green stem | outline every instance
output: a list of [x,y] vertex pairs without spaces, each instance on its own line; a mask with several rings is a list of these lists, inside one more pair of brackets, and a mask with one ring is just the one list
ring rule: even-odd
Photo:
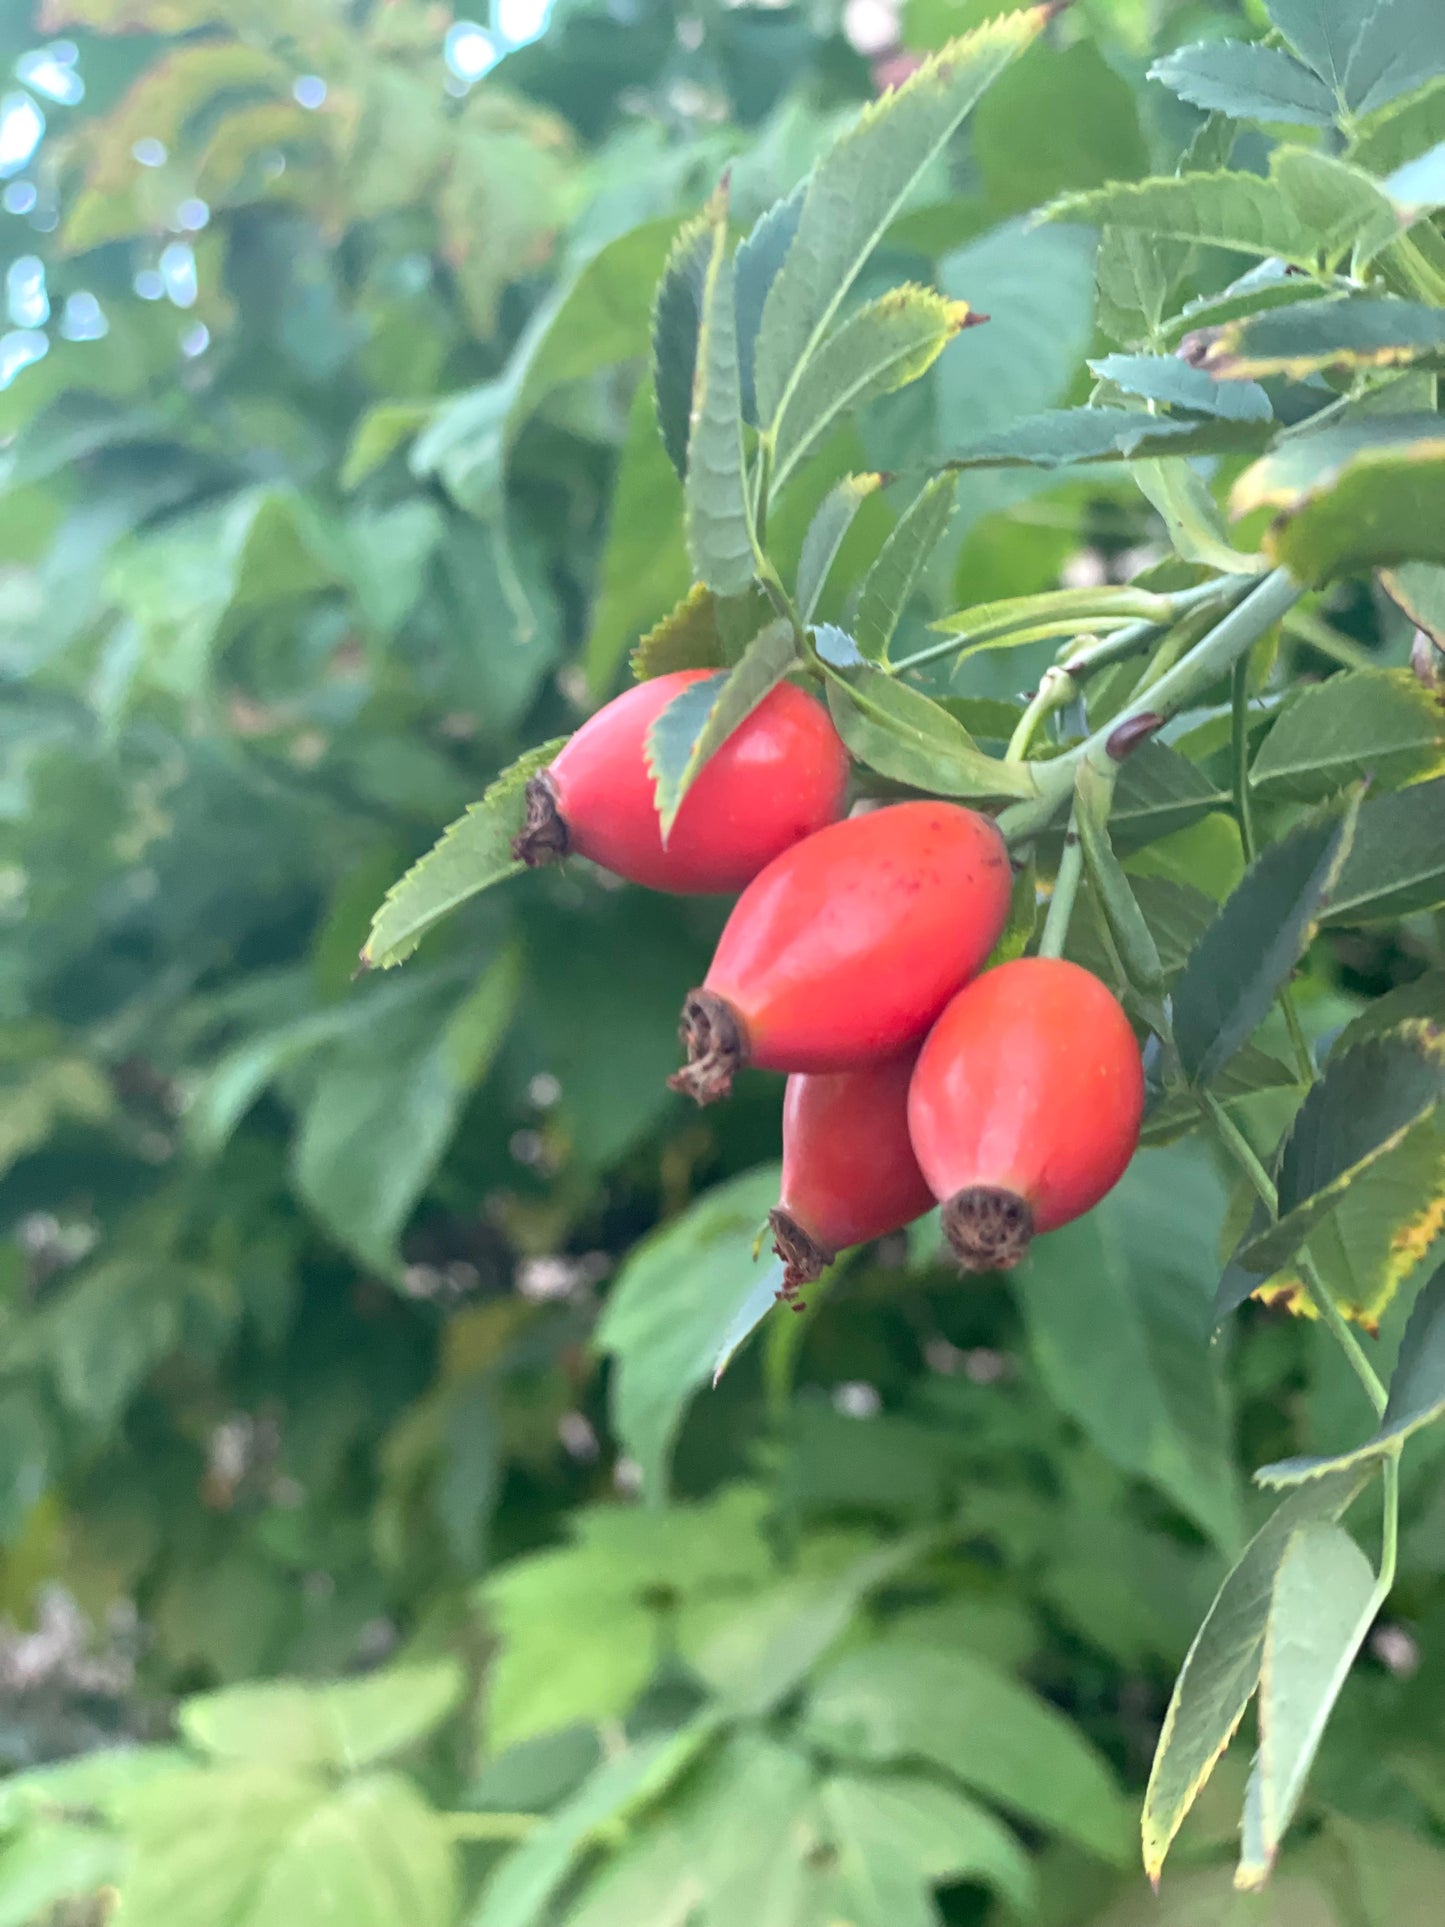
[[[1340,1346],[1378,1415],[1383,1412],[1388,1394],[1308,1253],[1302,1251],[1297,1258],[1301,1278],[1313,1306]],[[1253,1187],[1273,1219],[1278,1215],[1277,1189],[1254,1150],[1215,1095],[1207,1089],[1195,1093],[1196,1099],[1224,1149]]]
[[1008,744],[1004,758],[1005,763],[1016,763],[1026,760],[1035,734],[1049,716],[1068,706],[1078,695],[1078,683],[1069,671],[1055,665],[1046,671],[1035,694],[1028,704]]
[[1060,958],[1063,954],[1083,867],[1082,843],[1077,828],[1075,814],[1071,812],[1062,855],[1038,948],[1038,956],[1048,958]]
[[1386,1459],[1382,1469],[1382,1491],[1383,1511],[1380,1567],[1375,1593],[1376,1608],[1383,1605],[1393,1587],[1397,1568],[1399,1536],[1400,1492],[1400,1448],[1398,1444]]
[[1072,787],[1077,764],[1086,758],[1103,771],[1126,755],[1131,740],[1138,740],[1140,725],[1148,724],[1150,732],[1201,695],[1271,628],[1306,590],[1281,568],[1261,580],[1178,662],[1082,744],[1066,754],[1031,766],[1039,786],[1040,797],[1009,806],[996,820],[1011,845],[1029,841],[1054,818]]
[[442,1828],[453,1840],[481,1842],[515,1842],[524,1839],[535,1830],[543,1816],[517,1812],[478,1812],[447,1812],[439,1816]]
[[[1246,862],[1252,865],[1259,852],[1253,818],[1249,772],[1248,714],[1248,657],[1241,657],[1233,671],[1232,702],[1232,774],[1234,807]],[[1307,1086],[1315,1082],[1316,1070],[1313,1055],[1289,985],[1285,984],[1279,991],[1277,1000],[1290,1036],[1302,1082]]]
[[1251,865],[1257,856],[1258,848],[1253,819],[1249,780],[1248,703],[1248,657],[1243,655],[1235,665],[1232,678],[1232,769],[1234,806],[1246,863]]

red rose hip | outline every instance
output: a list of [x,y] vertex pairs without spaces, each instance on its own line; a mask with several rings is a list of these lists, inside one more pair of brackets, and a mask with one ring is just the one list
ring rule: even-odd
[[907,1099],[916,1053],[911,1049],[901,1055],[850,1071],[790,1076],[784,1100],[782,1185],[779,1205],[769,1214],[775,1250],[785,1263],[784,1295],[814,1281],[842,1250],[900,1229],[933,1207],[934,1199],[914,1154],[908,1130]]
[[965,1271],[1007,1269],[1021,1261],[1034,1234],[1054,1229],[1089,1211],[1120,1179],[1138,1143],[1144,1100],[1141,1052],[1122,1007],[1098,978],[1074,963],[1056,959],[1026,958],[1003,964],[960,991],[940,1017],[921,1050],[909,1094],[909,1124],[914,1149],[934,1194],[944,1205],[943,1224],[950,1245]]
[[731,893],[739,890],[780,852],[842,815],[849,768],[848,756],[823,705],[787,682],[773,689],[705,764],[683,800],[667,842],[663,843],[646,752],[646,735],[655,718],[686,688],[716,672],[688,669],[641,682],[596,713],[573,736],[547,769],[527,784],[527,824],[512,845],[516,858],[534,868],[574,852],[635,883],[674,893]]
[[1003,839],[989,818],[947,802],[915,801],[894,805],[831,825],[776,857],[747,887],[728,918],[705,983],[685,1001],[682,1032],[690,1063],[670,1081],[704,1104],[726,1095],[739,1064],[789,1072],[839,1072],[897,1054],[923,1035],[953,993],[981,967],[1002,931],[1009,911],[1011,872]]

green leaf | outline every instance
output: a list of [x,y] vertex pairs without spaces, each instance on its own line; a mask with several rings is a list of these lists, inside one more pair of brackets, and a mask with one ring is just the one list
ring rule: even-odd
[[[1088,186],[1146,173],[1150,155],[1140,124],[1141,96],[1112,62],[1103,39],[1088,37],[1064,47],[1047,38],[1003,74],[981,102],[970,129],[969,150],[991,216],[1025,214],[1066,188]],[[1048,128],[1048,141],[1036,137],[1040,128]]]
[[1377,1038],[1419,1019],[1445,1025],[1445,974],[1429,971],[1421,977],[1371,999],[1334,1038],[1329,1047],[1329,1057],[1341,1056],[1367,1040]]
[[1264,1642],[1259,1690],[1258,1806],[1260,1826],[1258,1863],[1248,1868],[1249,1885],[1263,1884],[1298,1804],[1329,1715],[1378,1608],[1373,1569],[1348,1533],[1327,1519],[1306,1521],[1291,1535],[1275,1577]]
[[1173,407],[1227,419],[1265,421],[1272,418],[1273,410],[1266,392],[1253,383],[1234,385],[1215,379],[1209,364],[1194,365],[1178,356],[1131,355],[1115,354],[1087,363],[1094,374],[1129,393]]
[[754,374],[757,341],[766,300],[796,234],[808,182],[801,180],[789,195],[764,211],[738,249],[735,268],[735,283],[740,371],[740,390],[743,418],[753,426],[758,424]]
[[600,581],[585,650],[588,684],[597,701],[607,696],[630,644],[686,593],[692,578],[684,536],[682,492],[658,433],[652,387],[643,381],[634,394],[612,496],[608,533],[600,564]]
[[705,285],[721,231],[709,209],[681,226],[668,254],[656,292],[652,320],[652,369],[657,421],[664,446],[679,479],[686,479],[689,454],[690,422],[693,403]]
[[1266,566],[1261,558],[1234,550],[1227,540],[1223,517],[1203,477],[1183,459],[1136,461],[1131,468],[1132,478],[1164,521],[1174,553],[1182,560],[1227,573],[1261,572]]
[[[1371,567],[1406,561],[1445,561],[1445,425],[1437,418],[1423,418],[1405,423],[1395,418],[1387,428],[1383,419],[1332,467],[1322,464],[1311,474],[1300,474],[1300,462],[1319,459],[1321,451],[1307,450],[1296,463],[1258,463],[1237,480],[1231,502],[1235,514],[1266,504],[1280,510],[1265,537],[1266,551],[1302,581],[1313,583]],[[1323,441],[1332,431],[1321,431],[1319,437],[1303,437],[1301,447],[1313,440]]]
[[1323,905],[1339,875],[1349,838],[1347,824],[1333,818],[1301,826],[1262,854],[1227,901],[1199,943],[1174,991],[1174,1036],[1185,1075],[1195,1084],[1208,1085],[1258,1027],[1310,941]]
[[1409,99],[1395,102],[1388,113],[1375,116],[1347,150],[1350,161],[1375,176],[1385,176],[1445,140],[1445,83],[1435,82]]
[[1445,353],[1445,313],[1424,304],[1380,296],[1361,295],[1299,302],[1250,315],[1186,336],[1181,351],[1197,367],[1228,382],[1283,375],[1298,381],[1320,370],[1402,366]]
[[1336,94],[1342,95],[1350,57],[1362,24],[1371,9],[1374,0],[1266,0],[1269,17],[1304,60]]
[[695,577],[722,595],[742,594],[753,581],[754,561],[741,422],[734,291],[734,266],[729,254],[726,192],[717,196],[710,210],[711,250],[703,286],[684,493],[687,543]]
[[953,508],[955,483],[951,474],[944,474],[927,483],[902,514],[865,577],[860,594],[854,626],[855,641],[865,658],[886,662],[890,641],[930,558],[947,527]]
[[352,434],[338,478],[341,488],[348,491],[356,488],[387,461],[404,443],[410,441],[432,418],[434,410],[429,402],[398,401],[381,403],[367,410],[360,418]]
[[[905,1773],[833,1773],[818,1792],[825,1828],[838,1852],[853,1852],[860,1864],[843,1868],[852,1893],[879,1887],[887,1874],[869,1873],[870,1867],[885,1867],[891,1853],[918,1885],[957,1881],[980,1881],[1025,1918],[1035,1903],[1035,1876],[1027,1855],[1002,1821],[941,1781]],[[867,1918],[867,1927],[891,1927],[899,1914],[877,1907]]]
[[1210,1347],[1210,1301],[1217,1270],[1215,1242],[1225,1199],[1213,1166],[1193,1146],[1138,1155],[1116,1190],[1091,1214],[1037,1242],[1032,1256],[1017,1276],[1018,1296],[1036,1366],[1053,1399],[1116,1465],[1157,1485],[1220,1545],[1237,1543],[1240,1505],[1227,1449],[1228,1421],[1222,1378]]
[[854,667],[836,667],[825,657],[828,673],[828,699],[834,722],[849,752],[883,776],[918,789],[948,796],[1000,799],[1034,794],[1033,781],[1022,765],[1003,763],[980,750],[960,723],[934,700],[867,662]]
[[870,1551],[836,1569],[831,1563],[822,1571],[793,1574],[751,1600],[731,1605],[726,1619],[711,1636],[702,1640],[693,1658],[694,1668],[733,1718],[762,1718],[793,1693],[852,1624],[869,1595],[896,1578],[937,1545],[934,1533],[920,1533]]
[[1414,625],[1428,634],[1437,642],[1445,645],[1445,567],[1426,563],[1408,563],[1381,572],[1381,583],[1391,598]]
[[1438,778],[1392,794],[1367,798],[1360,810],[1355,835],[1324,917],[1329,925],[1354,925],[1407,914],[1445,904],[1445,778]]
[[103,1904],[97,1890],[115,1887],[124,1863],[124,1845],[112,1834],[94,1826],[63,1820],[33,1823],[22,1834],[0,1846],[0,1927],[28,1927],[85,1915],[61,1906],[61,1902]]
[[662,710],[649,727],[646,740],[646,763],[656,785],[656,802],[664,844],[691,785],[709,759],[797,663],[796,645],[790,621],[779,617],[755,636],[734,668],[688,685]]
[[1311,1521],[1337,1519],[1368,1482],[1368,1472],[1354,1469],[1322,1479],[1287,1498],[1252,1539],[1224,1581],[1191,1646],[1175,1685],[1154,1758],[1142,1816],[1144,1865],[1156,1884],[1172,1840],[1229,1744],[1258,1685],[1276,1576],[1297,1528]]
[[716,600],[712,592],[699,583],[659,622],[640,639],[629,658],[634,677],[639,681],[687,669],[711,669],[724,667],[723,649],[717,626]]
[[1157,742],[1143,744],[1123,764],[1117,777],[1110,825],[1116,848],[1128,852],[1199,822],[1204,816],[1228,803],[1228,797],[1191,761],[1175,749]]
[[671,1734],[641,1739],[611,1757],[587,1780],[579,1792],[552,1813],[492,1874],[467,1927],[530,1927],[542,1917],[550,1899],[586,1847],[648,1810],[693,1762],[714,1734],[713,1723],[699,1719]]
[[1415,1133],[1433,1134],[1435,1116],[1445,1096],[1445,1046],[1427,1025],[1414,1025],[1402,1032],[1370,1041],[1329,1062],[1322,1078],[1310,1090],[1285,1143],[1278,1170],[1279,1220],[1243,1244],[1235,1257],[1247,1269],[1264,1277],[1285,1263],[1351,1188],[1364,1182]]
[[682,1416],[693,1395],[711,1379],[720,1347],[740,1306],[751,1296],[759,1276],[753,1256],[754,1243],[778,1195],[778,1169],[769,1165],[717,1188],[634,1248],[610,1294],[596,1335],[599,1346],[615,1360],[610,1391],[616,1436],[642,1467],[645,1491],[658,1496],[665,1490],[667,1462]]
[[[493,1572],[478,1592],[490,1629],[500,1644],[489,1660],[486,1729],[489,1743],[498,1750],[579,1720],[598,1724],[623,1718],[658,1666],[664,1639],[690,1661],[717,1629],[722,1607],[731,1610],[774,1580],[774,1563],[761,1529],[766,1496],[755,1488],[732,1486],[704,1505],[618,1509],[607,1505],[569,1513],[569,1543],[511,1561]],[[560,1619],[573,1629],[560,1649],[550,1630]]]
[[865,1645],[836,1660],[819,1678],[803,1716],[802,1733],[809,1746],[850,1767],[872,1767],[928,1760],[974,1791],[1113,1864],[1122,1864],[1128,1852],[1128,1810],[1103,1759],[1062,1715],[1022,1685],[968,1653],[900,1642]]
[[1344,80],[1344,94],[1353,113],[1361,117],[1373,114],[1401,96],[1410,93],[1445,72],[1445,50],[1439,42],[1439,15],[1429,0],[1380,0],[1367,14],[1351,50]]
[[797,570],[796,604],[803,623],[811,621],[826,584],[832,565],[862,503],[881,487],[881,477],[873,472],[847,476],[832,489],[814,514],[804,537]]
[[939,618],[928,626],[936,632],[958,635],[963,655],[978,649],[1088,632],[1094,633],[1140,621],[1167,623],[1173,609],[1168,598],[1131,586],[1102,585],[1084,589],[1059,589],[974,606]]
[[1131,987],[1156,1001],[1165,987],[1165,975],[1158,947],[1128,879],[1112,849],[1107,826],[1112,787],[1087,760],[1080,764],[1076,776],[1076,823],[1087,875],[1099,902]]
[[1148,77],[1162,82],[1180,97],[1203,110],[1224,113],[1232,118],[1332,127],[1338,113],[1334,92],[1284,50],[1267,46],[1222,40],[1197,43],[1176,50],[1151,66]]
[[435,1815],[407,1781],[384,1773],[349,1779],[334,1787],[318,1777],[275,1766],[179,1770],[136,1789],[116,1810],[132,1856],[123,1881],[124,1907],[152,1927],[272,1927],[277,1920],[346,1920],[378,1927],[451,1927],[457,1901],[457,1872],[452,1849]]
[[914,187],[996,75],[1042,31],[1050,10],[1041,6],[991,22],[950,43],[924,63],[903,85],[868,107],[820,161],[809,183],[796,234],[767,296],[756,351],[756,388],[759,421],[774,425],[798,375],[823,340],[858,273]]
[[69,1411],[97,1426],[112,1426],[157,1365],[178,1345],[184,1332],[192,1336],[198,1329],[223,1338],[239,1311],[231,1280],[193,1265],[156,1257],[118,1256],[82,1269],[49,1305],[44,1330],[59,1393]]
[[1256,1482],[1270,1488],[1287,1488],[1354,1467],[1364,1468],[1383,1458],[1413,1434],[1445,1416],[1445,1269],[1442,1265],[1421,1290],[1406,1324],[1389,1390],[1388,1401],[1378,1429],[1358,1447],[1339,1455],[1296,1457],[1261,1467],[1255,1473]]
[[425,933],[460,904],[493,884],[519,873],[523,866],[512,857],[511,844],[524,825],[526,783],[550,764],[567,739],[559,737],[528,751],[496,779],[480,800],[446,830],[439,842],[392,887],[374,918],[360,961],[365,968],[389,968],[412,955]]
[[1405,670],[1364,669],[1340,674],[1296,692],[1280,711],[1251,767],[1251,786],[1263,793],[1305,802],[1316,802],[1366,776],[1381,789],[1396,789],[1421,778],[1445,773],[1445,709]]
[[948,456],[948,466],[961,470],[1022,467],[1060,468],[1083,463],[1120,461],[1165,454],[1190,456],[1245,451],[1265,445],[1271,432],[1266,424],[1248,421],[1172,419],[1123,408],[1082,407],[1048,411],[1016,421],[1007,428],[978,438]]
[[801,372],[776,425],[772,476],[773,486],[780,491],[799,467],[846,415],[922,376],[971,318],[966,304],[953,302],[930,288],[905,283],[855,310],[822,341]]
[[280,1680],[240,1686],[188,1699],[179,1712],[180,1731],[195,1748],[224,1760],[352,1772],[400,1753],[437,1728],[459,1705],[466,1684],[458,1663],[448,1658],[431,1664],[393,1667],[356,1680],[320,1685]]
[[1048,219],[1091,222],[1144,230],[1150,234],[1277,258],[1310,272],[1330,266],[1357,246],[1368,256],[1392,239],[1404,223],[1390,199],[1370,177],[1347,163],[1304,149],[1276,147],[1268,179],[1242,172],[1223,171],[1154,178],[1061,197],[1046,210]]
[[312,1088],[294,1148],[294,1182],[299,1195],[342,1243],[385,1276],[399,1272],[397,1238],[444,1154],[468,1096],[485,1075],[509,1025],[523,985],[521,952],[508,948],[491,963],[466,998],[444,1011],[429,1003],[400,1009],[393,1018],[341,1039],[325,1060]]

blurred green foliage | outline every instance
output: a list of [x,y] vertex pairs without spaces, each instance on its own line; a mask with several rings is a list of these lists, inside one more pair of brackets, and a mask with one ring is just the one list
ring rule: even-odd
[[[1025,1284],[958,1287],[929,1224],[864,1256],[798,1319],[772,1320],[711,1391],[711,1362],[758,1288],[752,1241],[774,1192],[779,1090],[760,1076],[702,1119],[666,1092],[680,994],[701,977],[722,908],[618,889],[580,867],[509,885],[451,918],[400,975],[352,976],[382,892],[523,748],[565,734],[624,678],[627,650],[689,587],[681,500],[642,373],[653,290],[674,232],[729,167],[738,229],[793,186],[892,67],[996,11],[977,0],[767,7],[559,0],[517,46],[420,0],[23,0],[0,15],[8,330],[0,339],[0,1222],[0,1761],[27,1774],[0,1785],[0,1924],[121,1919],[145,1927],[531,1927],[782,1927],[1264,1923],[1283,1927],[1424,1927],[1445,1891],[1445,1561],[1436,1433],[1411,1448],[1399,1592],[1327,1739],[1302,1839],[1265,1897],[1234,1897],[1227,1867],[1244,1771],[1231,1759],[1189,1824],[1161,1907],[1139,1890],[1133,1817],[1174,1673],[1226,1564],[1266,1510],[1246,1467],[1358,1443],[1369,1413],[1319,1330],[1250,1308],[1234,1349],[1209,1337],[1227,1189],[1197,1138],[1145,1151],[1101,1211],[1042,1245]],[[1144,74],[1158,52],[1263,26],[1253,0],[1082,0],[997,87],[884,240],[863,292],[915,278],[993,317],[916,384],[835,431],[769,529],[772,553],[793,562],[813,507],[846,472],[906,467],[1091,392],[1096,235],[1022,218],[1050,196],[1171,169],[1202,116]],[[1159,517],[1127,479],[973,470],[902,633],[950,609],[1138,570],[1161,553]],[[1443,958],[1438,911],[1318,943],[1300,994],[1316,1036]],[[1408,625],[1357,582],[1334,590],[1282,644],[1293,670],[1406,659]],[[1134,865],[1141,895],[1184,913],[1238,880],[1239,838],[1217,808]],[[938,692],[1010,702],[1052,658],[1053,642],[971,658]],[[862,503],[822,598],[828,618],[899,513],[888,491]],[[1288,1114],[1269,1090],[1248,1100],[1264,1136]]]

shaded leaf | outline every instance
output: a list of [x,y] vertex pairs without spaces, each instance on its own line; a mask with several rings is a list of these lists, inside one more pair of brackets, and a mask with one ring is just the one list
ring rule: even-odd
[[630,655],[630,666],[637,681],[683,670],[722,668],[725,660],[717,626],[716,601],[712,591],[697,583],[674,609],[641,638]]
[[1322,1078],[1312,1087],[1284,1145],[1278,1169],[1279,1220],[1239,1247],[1237,1261],[1262,1276],[1284,1264],[1352,1186],[1362,1183],[1416,1131],[1429,1130],[1445,1094],[1445,1043],[1425,1025],[1413,1025],[1401,1033],[1369,1041],[1329,1063]]
[[774,487],[780,490],[846,414],[921,377],[969,320],[969,309],[928,288],[906,283],[855,310],[816,348],[792,389],[776,425],[772,477]]
[[1223,40],[1189,45],[1171,53],[1151,66],[1149,75],[1198,108],[1240,118],[1331,127],[1338,113],[1333,91],[1283,49]]
[[832,489],[814,514],[804,537],[797,570],[796,603],[801,618],[805,624],[812,619],[836,556],[862,503],[881,486],[881,476],[871,473],[847,476]]
[[1210,812],[1228,804],[1229,799],[1197,766],[1173,747],[1150,741],[1131,754],[1121,767],[1116,782],[1110,825],[1115,845],[1126,853],[1194,824]]
[[1337,1519],[1369,1481],[1367,1471],[1355,1469],[1326,1477],[1286,1499],[1253,1538],[1224,1581],[1191,1646],[1175,1685],[1154,1759],[1142,1817],[1144,1864],[1149,1877],[1156,1882],[1174,1837],[1231,1740],[1258,1686],[1275,1579],[1295,1531],[1306,1522]]
[[660,712],[649,727],[646,740],[647,767],[656,784],[656,805],[665,844],[690,786],[709,759],[796,664],[796,646],[791,624],[781,617],[755,635],[735,667],[688,685]]
[[388,968],[410,957],[427,931],[464,901],[524,868],[512,857],[511,844],[524,825],[526,783],[550,764],[567,739],[559,737],[528,751],[496,779],[480,800],[446,830],[439,842],[392,887],[375,916],[360,959],[365,968]]
[[886,660],[890,641],[930,558],[947,527],[953,509],[954,479],[947,473],[928,482],[898,520],[864,579],[854,622],[854,636],[861,654],[872,660]]
[[665,1488],[667,1458],[688,1402],[712,1376],[718,1355],[740,1307],[753,1296],[759,1273],[753,1257],[754,1243],[778,1197],[778,1171],[769,1165],[708,1192],[690,1208],[634,1248],[610,1294],[597,1334],[598,1345],[615,1359],[610,1391],[613,1419],[618,1438],[642,1467],[646,1491],[659,1495]]
[[1344,94],[1354,115],[1368,116],[1445,72],[1445,49],[1439,38],[1439,14],[1429,0],[1381,0],[1368,11],[1350,53],[1344,79]]
[[1425,630],[1436,642],[1445,646],[1445,567],[1427,563],[1407,563],[1381,572],[1380,582],[1391,598],[1417,628]]
[[967,1787],[1112,1863],[1121,1863],[1127,1854],[1128,1812],[1107,1765],[1071,1723],[1025,1687],[968,1653],[900,1642],[872,1644],[842,1656],[818,1678],[804,1715],[801,1731],[811,1747],[849,1766],[876,1766],[922,1760],[931,1761]]
[[1445,353],[1445,312],[1423,304],[1385,296],[1361,295],[1296,302],[1243,317],[1186,337],[1182,348],[1196,367],[1228,381],[1283,375],[1298,381],[1322,369],[1400,366]]
[[289,1767],[328,1767],[349,1772],[396,1755],[433,1730],[459,1705],[466,1684],[458,1663],[449,1659],[423,1665],[393,1667],[356,1680],[319,1684],[275,1680],[231,1688],[186,1699],[178,1717],[182,1733],[196,1748],[225,1760],[266,1762]]
[[1223,1382],[1210,1346],[1210,1300],[1217,1269],[1215,1241],[1225,1199],[1215,1169],[1193,1147],[1141,1153],[1113,1193],[1088,1216],[1036,1241],[1031,1257],[1014,1277],[1034,1361],[1052,1397],[1114,1463],[1156,1485],[1220,1545],[1237,1543],[1240,1503],[1226,1448],[1228,1424]]
[[1251,784],[1264,793],[1306,802],[1316,802],[1363,777],[1387,790],[1445,771],[1445,709],[1406,671],[1368,669],[1344,673],[1296,692],[1281,709],[1251,767]]
[[757,425],[754,373],[756,346],[766,300],[797,231],[808,183],[806,178],[800,181],[790,194],[764,211],[739,247],[734,265],[740,376],[740,394],[743,417],[750,424]]
[[1415,1432],[1445,1416],[1445,1269],[1443,1265],[1421,1290],[1406,1325],[1390,1386],[1387,1406],[1375,1433],[1355,1449],[1338,1455],[1296,1457],[1260,1467],[1254,1476],[1259,1484],[1272,1488],[1288,1487],[1380,1460]]
[[751,585],[754,571],[751,519],[747,501],[738,373],[733,261],[728,252],[727,198],[722,192],[710,207],[711,251],[703,286],[684,493],[687,542],[695,577],[722,595],[740,594]]
[[1259,1025],[1308,944],[1349,845],[1347,826],[1336,818],[1301,826],[1262,854],[1224,905],[1197,947],[1174,991],[1174,1028],[1181,1064],[1190,1081],[1207,1086]]
[[618,668],[634,640],[670,608],[685,595],[692,580],[683,527],[683,496],[658,432],[652,388],[642,381],[634,394],[613,491],[608,533],[600,564],[600,579],[584,652],[589,688],[597,701],[609,694]]
[[1303,1523],[1291,1536],[1276,1574],[1264,1642],[1260,1682],[1258,1763],[1259,1867],[1251,1872],[1251,1884],[1262,1884],[1295,1811],[1327,1720],[1377,1610],[1373,1569],[1348,1533],[1331,1521],[1318,1519]]
[[1035,1880],[1028,1860],[1012,1833],[986,1810],[937,1780],[905,1773],[886,1775],[834,1775],[825,1781],[819,1794],[823,1824],[839,1856],[840,1881],[849,1917],[864,1927],[902,1927],[910,1917],[930,1927],[936,1917],[922,1890],[939,1881],[975,1880],[991,1886],[1021,1914],[1033,1904]]
[[1008,427],[977,439],[948,456],[948,466],[959,469],[1028,467],[1057,468],[1083,463],[1127,460],[1161,454],[1197,455],[1245,451],[1265,445],[1271,432],[1266,424],[1245,421],[1172,419],[1120,408],[1084,407],[1049,411],[1021,419]]
[[953,42],[929,59],[900,87],[868,107],[820,161],[808,185],[796,233],[766,299],[756,352],[756,394],[760,422],[775,424],[792,384],[827,332],[857,274],[921,177],[994,77],[1037,36],[1047,21],[1048,8],[1037,7],[991,22]]
[[1209,364],[1194,364],[1178,356],[1130,355],[1114,354],[1088,363],[1094,375],[1132,394],[1173,407],[1234,420],[1269,420],[1274,413],[1266,392],[1253,383],[1234,384],[1215,379]]
[[1335,94],[1342,94],[1350,56],[1361,26],[1373,0],[1267,0],[1267,14],[1302,58]]
[[715,228],[707,211],[691,219],[679,231],[666,260],[656,293],[652,321],[653,382],[657,420],[666,452],[680,480],[686,478],[692,408],[705,284],[716,241]]
[[1403,915],[1445,903],[1445,778],[1437,778],[1396,793],[1366,798],[1360,810],[1354,838],[1325,913],[1326,924],[1348,925]]

